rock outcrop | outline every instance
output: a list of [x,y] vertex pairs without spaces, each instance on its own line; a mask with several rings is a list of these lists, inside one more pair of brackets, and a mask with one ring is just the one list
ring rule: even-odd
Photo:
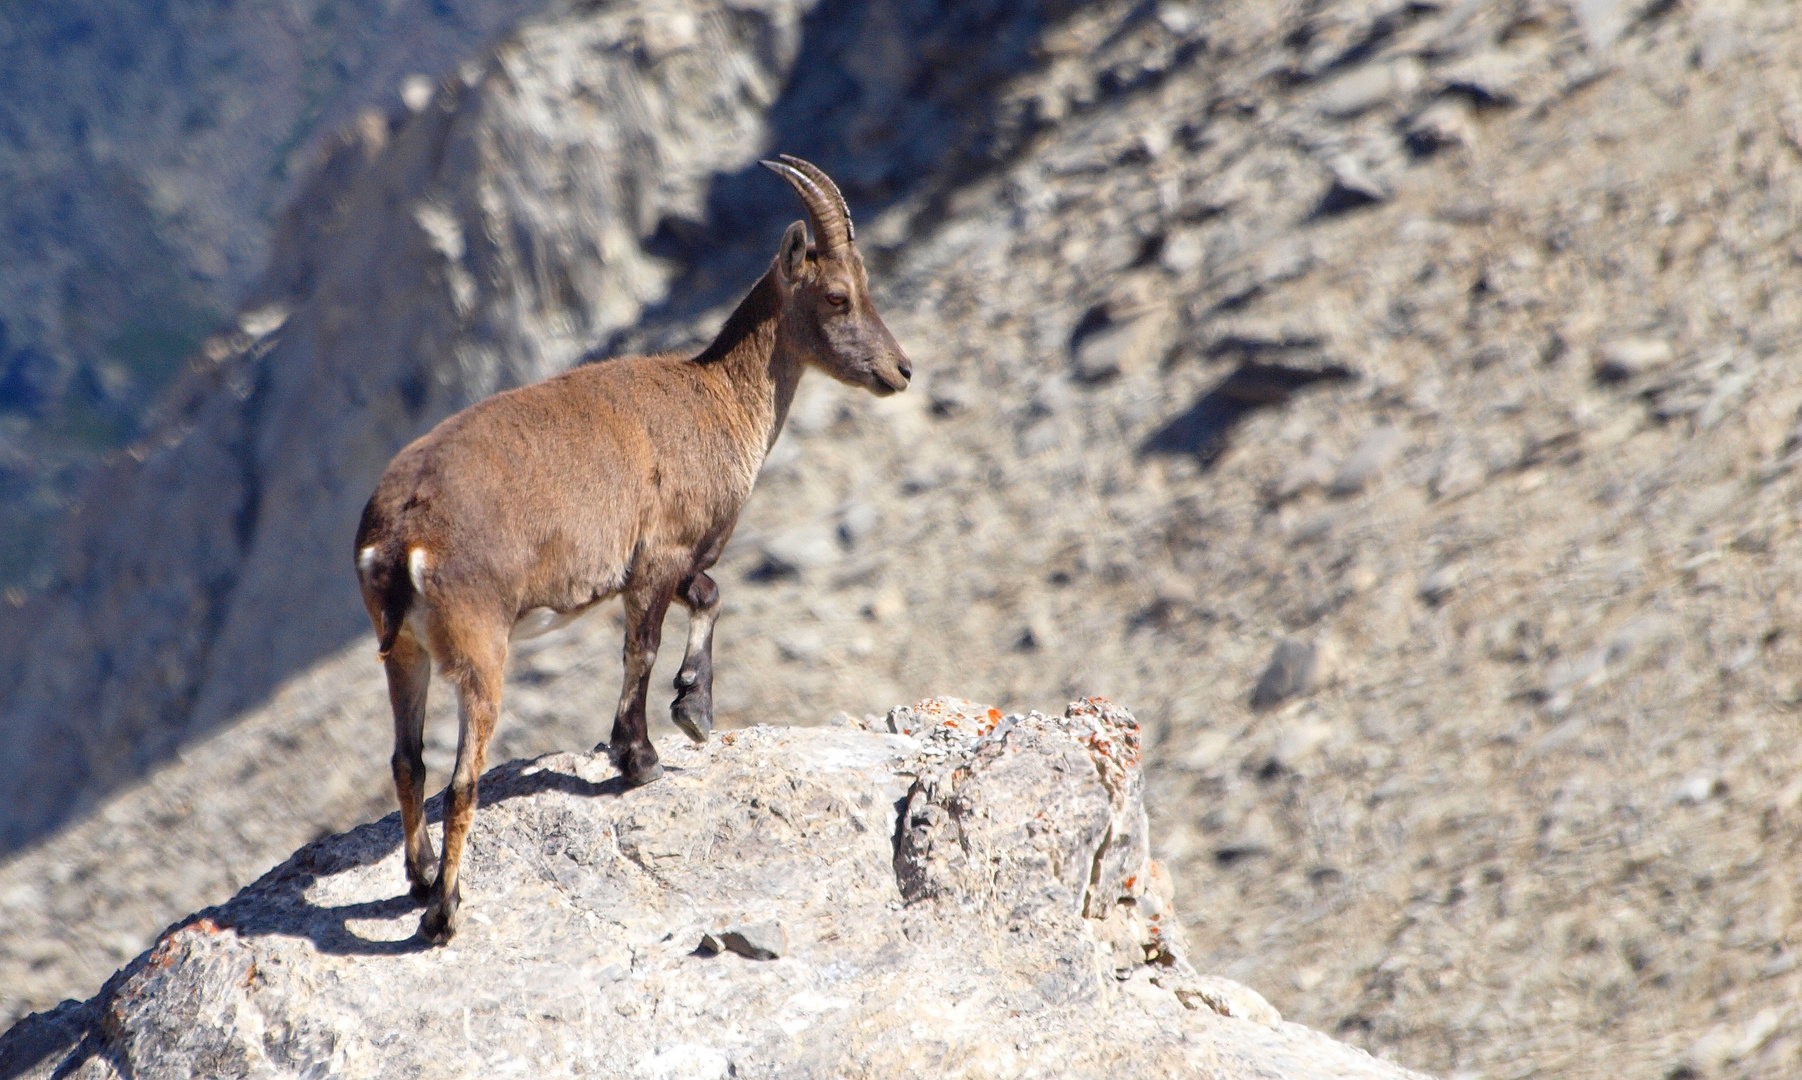
[[1184,958],[1167,876],[1148,853],[1136,720],[1113,704],[1089,698],[1058,719],[939,699],[893,712],[886,731],[754,727],[670,753],[663,782],[624,792],[603,757],[563,754],[510,763],[488,774],[468,867],[466,927],[448,948],[428,949],[412,936],[416,908],[401,894],[396,816],[312,843],[236,898],[173,927],[90,1001],[26,1019],[0,1042],[0,1073],[32,1077],[447,1076],[468,1073],[642,1077],[1146,1076],[1391,1078],[1414,1076],[1282,1019],[1251,989],[1196,973]]

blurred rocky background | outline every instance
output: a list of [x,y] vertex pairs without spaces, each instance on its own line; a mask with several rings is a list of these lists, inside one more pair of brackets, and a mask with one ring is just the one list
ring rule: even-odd
[[[254,879],[304,841],[387,812],[387,709],[348,562],[356,512],[392,451],[461,405],[584,359],[704,342],[798,212],[754,158],[777,148],[818,161],[846,188],[883,314],[917,364],[915,389],[885,402],[809,379],[722,565],[721,720],[812,723],[949,691],[1019,710],[1098,692],[1130,704],[1145,724],[1153,849],[1171,868],[1197,967],[1249,983],[1285,1014],[1408,1066],[1455,1077],[1793,1076],[1802,1063],[1797,907],[1802,788],[1797,500],[1802,482],[1802,41],[1795,6],[1775,0],[1305,0],[1233,3],[640,2],[346,7],[322,28],[296,4],[179,19],[146,4],[134,62],[100,47],[122,15],[63,46],[44,15],[9,6],[6,62],[8,126],[7,169],[39,169],[4,232],[7,336],[5,402],[8,501],[7,550],[20,552],[0,621],[0,731],[17,766],[0,778],[0,978],[7,1016],[88,994],[171,920]],[[589,746],[604,733],[618,685],[618,630],[606,613],[515,652],[496,759]],[[109,362],[132,374],[121,420],[81,440],[70,434]],[[272,104],[184,134],[202,87]],[[165,375],[142,375],[106,350],[154,336]],[[316,100],[293,87],[317,47],[339,80]],[[241,58],[184,82],[168,51]],[[428,760],[439,777],[455,746],[440,700]]]
[[474,54],[534,4],[526,0],[331,0],[237,3],[74,0],[68,3],[11,3],[0,10],[0,314],[0,588],[24,590],[45,586],[59,567],[54,525],[97,465],[148,430],[147,413],[206,337],[230,321],[248,286],[267,264],[273,227],[323,140],[363,107],[390,111],[430,90],[429,77]]

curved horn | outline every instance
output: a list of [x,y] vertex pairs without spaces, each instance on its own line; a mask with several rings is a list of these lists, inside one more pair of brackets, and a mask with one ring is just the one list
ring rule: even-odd
[[809,176],[830,195],[843,219],[848,241],[855,242],[855,231],[846,201],[837,185],[825,172],[811,163],[793,156],[784,154],[779,156],[783,161]]
[[787,155],[780,155],[780,161],[763,160],[759,163],[782,176],[794,188],[806,207],[821,250],[833,250],[854,242],[854,229],[843,197],[836,185],[825,173],[806,161]]

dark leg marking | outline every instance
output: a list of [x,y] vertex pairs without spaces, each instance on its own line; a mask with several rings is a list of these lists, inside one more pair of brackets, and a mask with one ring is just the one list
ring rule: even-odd
[[696,743],[705,743],[712,729],[713,717],[712,685],[713,681],[712,637],[720,606],[719,591],[716,583],[704,572],[697,572],[682,583],[677,596],[690,610],[689,634],[684,659],[674,682],[677,695],[671,705],[671,720]]
[[619,705],[610,738],[609,751],[627,786],[636,787],[658,779],[663,771],[648,735],[645,707],[651,671],[661,639],[662,624],[674,591],[673,584],[650,584],[625,595],[626,627],[624,654],[624,677]]

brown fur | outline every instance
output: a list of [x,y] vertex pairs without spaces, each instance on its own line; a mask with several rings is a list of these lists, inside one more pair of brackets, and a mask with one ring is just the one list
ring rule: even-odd
[[[801,221],[790,226],[773,265],[734,312],[714,342],[698,356],[648,355],[585,365],[540,383],[495,395],[447,419],[395,456],[366,507],[356,539],[363,599],[378,635],[395,719],[394,776],[405,830],[408,877],[416,897],[429,902],[419,930],[428,940],[444,941],[456,930],[460,858],[496,718],[510,632],[536,608],[572,617],[613,596],[624,596],[627,617],[625,679],[609,747],[627,785],[647,783],[662,773],[644,725],[644,699],[666,609],[673,599],[689,607],[694,624],[671,712],[690,735],[704,740],[711,726],[711,634],[719,590],[705,572],[717,560],[785,417],[803,368],[811,364],[847,383],[885,395],[905,388],[912,369],[870,303],[867,279],[838,190],[810,165],[787,157],[781,171],[806,201],[820,249],[809,248]],[[435,874],[424,827],[423,717],[433,661],[459,694],[461,724],[456,768],[446,792],[443,856]],[[417,587],[409,570],[414,551],[425,553]]]

